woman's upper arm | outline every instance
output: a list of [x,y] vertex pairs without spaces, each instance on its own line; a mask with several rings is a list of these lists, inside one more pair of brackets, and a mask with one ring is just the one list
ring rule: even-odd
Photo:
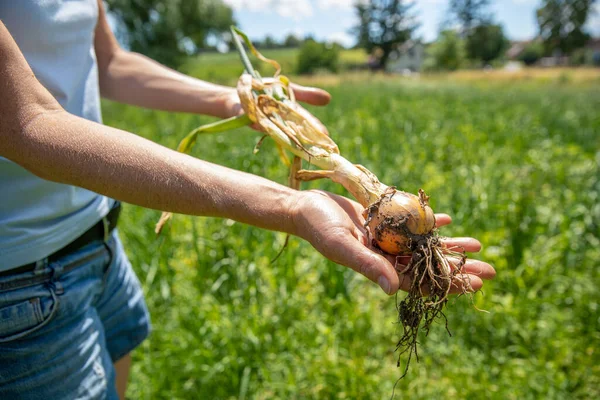
[[100,78],[101,80],[112,59],[121,49],[110,27],[102,0],[98,0],[98,19],[95,31],[94,45],[99,69]]
[[62,110],[62,108],[52,95],[42,85],[37,79],[13,38],[4,24],[0,20],[0,156],[11,158],[18,149],[18,144],[22,133],[29,122],[38,115],[44,112]]

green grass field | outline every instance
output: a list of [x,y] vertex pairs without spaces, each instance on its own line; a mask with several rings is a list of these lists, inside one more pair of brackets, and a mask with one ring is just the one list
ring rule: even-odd
[[[451,300],[447,312],[452,337],[447,336],[442,322],[436,325],[428,337],[421,340],[420,359],[396,388],[396,398],[433,399],[451,398],[488,399],[600,399],[600,81],[578,86],[562,80],[543,84],[531,82],[487,84],[474,80],[458,83],[442,80],[363,79],[346,82],[344,76],[328,88],[334,99],[328,108],[310,108],[328,127],[343,155],[375,172],[382,181],[415,193],[421,187],[430,193],[434,210],[451,214],[455,222],[441,234],[478,237],[485,247],[477,257],[494,264],[499,274],[471,302],[465,297]],[[395,342],[398,338],[394,300],[361,276],[325,260],[306,243],[294,238],[284,253],[272,266],[269,262],[281,247],[285,236],[226,220],[177,216],[158,240],[152,231],[160,213],[127,205],[120,228],[129,255],[142,282],[153,318],[154,333],[136,353],[128,395],[133,399],[388,399],[402,370],[396,368]],[[194,156],[285,183],[286,173],[271,143],[266,143],[256,156],[251,152],[259,136],[248,128],[208,137],[196,145]],[[203,117],[154,112],[105,103],[105,123],[137,133],[171,148],[191,129],[211,119]],[[343,189],[323,181],[306,185],[343,193]],[[237,75],[239,66],[227,62],[207,72],[227,68]],[[215,80],[236,81],[221,75]]]

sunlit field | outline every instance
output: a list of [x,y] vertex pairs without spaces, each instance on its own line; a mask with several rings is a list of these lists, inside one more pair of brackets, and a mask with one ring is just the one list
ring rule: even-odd
[[[327,108],[309,108],[324,122],[346,158],[366,166],[384,182],[414,193],[423,187],[431,197],[434,210],[451,214],[455,222],[441,231],[443,235],[474,236],[484,244],[478,257],[494,265],[499,275],[472,299],[463,297],[451,300],[447,309],[451,338],[440,321],[421,342],[419,363],[413,362],[407,376],[396,386],[396,399],[490,398],[495,399],[600,399],[600,79],[555,79],[505,80],[491,84],[483,73],[478,79],[427,78],[370,77],[364,74],[335,76],[320,81],[334,98]],[[127,251],[144,287],[153,320],[154,333],[135,353],[128,398],[138,399],[388,399],[402,370],[396,367],[395,344],[401,329],[396,323],[395,300],[360,275],[325,260],[306,243],[294,237],[278,261],[269,264],[284,243],[284,235],[260,230],[229,220],[176,216],[159,239],[153,234],[159,212],[126,205],[120,227]],[[255,156],[252,150],[261,136],[247,128],[199,139],[193,154],[197,157],[284,183],[288,174],[268,140]],[[205,117],[148,111],[105,102],[104,121],[173,148],[189,130],[212,119]],[[186,71],[205,78],[233,84],[242,68],[235,57],[203,57],[187,64]],[[306,184],[343,194],[343,188],[327,182]],[[293,69],[293,53],[282,63]]]

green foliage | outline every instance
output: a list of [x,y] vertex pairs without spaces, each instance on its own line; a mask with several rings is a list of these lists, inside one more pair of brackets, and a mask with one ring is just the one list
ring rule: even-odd
[[379,57],[379,65],[384,69],[391,53],[396,48],[411,38],[413,31],[420,25],[416,22],[416,18],[412,11],[414,3],[403,0],[371,0],[367,1],[356,1],[355,8],[359,20],[359,24],[354,29],[358,39],[358,46],[365,48],[369,53],[378,48],[381,52],[381,57]]
[[580,48],[573,51],[569,58],[570,65],[579,66],[585,66],[583,65],[592,66],[600,66],[600,55],[597,51],[595,57],[593,49],[587,48]]
[[436,42],[430,45],[427,50],[427,58],[424,64],[424,69],[429,71],[450,70],[456,70],[460,68],[464,65],[466,57],[464,40],[460,38],[457,32],[453,30],[445,30],[440,33]]
[[450,0],[449,10],[454,19],[461,26],[461,32],[468,34],[470,33],[472,29],[479,25],[486,25],[490,19],[487,10],[490,4],[490,0]]
[[529,44],[519,56],[519,60],[523,62],[527,65],[533,65],[543,56],[544,52],[543,44],[540,42],[533,42]]
[[[479,258],[494,264],[499,275],[472,299],[455,298],[446,310],[452,337],[447,336],[442,321],[421,342],[420,359],[396,388],[396,399],[600,399],[600,268],[600,119],[600,81],[583,86],[533,83],[451,83],[390,79],[346,82],[329,88],[334,99],[327,108],[310,108],[328,127],[343,155],[375,172],[382,181],[412,192],[425,188],[435,210],[453,215],[454,223],[441,229],[441,235],[475,236],[484,244]],[[126,205],[120,227],[126,249],[145,289],[155,331],[134,355],[129,399],[388,399],[400,371],[395,366],[394,346],[399,334],[393,298],[387,297],[372,283],[345,268],[326,261],[306,243],[294,237],[277,263],[269,264],[283,244],[284,236],[226,220],[177,216],[158,239],[152,232],[160,212]],[[200,158],[285,183],[287,175],[272,143],[266,140],[257,156],[251,152],[260,135],[247,128],[204,138],[192,153]],[[173,148],[188,131],[212,119],[195,116],[146,111],[105,102],[105,123],[121,127]],[[341,186],[324,181],[306,185],[343,193]]]
[[466,58],[480,63],[487,64],[501,57],[508,46],[508,41],[505,36],[501,25],[493,23],[491,14],[489,12],[491,0],[451,0],[449,8],[450,13],[453,19],[460,26],[459,30],[461,37],[465,39],[465,44]]
[[[282,40],[278,40],[269,34],[265,35],[265,37],[261,40],[253,40],[254,45],[259,49],[264,50],[268,49],[297,48],[306,40],[294,34],[291,33],[287,35]],[[308,40],[312,38],[308,37],[305,39]]]
[[281,47],[280,43],[276,42],[278,41],[270,35],[266,35],[263,41],[261,42],[255,43],[255,45],[259,48],[268,49],[272,49],[276,48]]
[[467,57],[471,60],[477,60],[486,64],[501,57],[507,48],[509,43],[505,36],[501,25],[493,24],[482,24],[473,28],[466,37],[466,51]]
[[583,47],[589,38],[589,34],[584,31],[584,26],[592,11],[592,6],[596,0],[543,0],[541,6],[537,11],[537,20],[540,31],[540,35],[544,41],[545,49],[546,54],[550,55],[559,50],[563,54],[569,54],[576,49]]
[[296,71],[299,74],[311,74],[320,71],[324,71],[337,72],[339,68],[339,60],[340,46],[336,44],[327,44],[314,41],[316,40],[308,39],[301,46],[298,55]]
[[229,32],[229,27],[234,24],[232,9],[219,0],[106,0],[110,11],[117,19],[122,37],[131,50],[144,54],[164,64],[171,66],[177,66],[191,53],[207,47],[207,38],[211,35],[217,37]]
[[285,38],[283,44],[284,47],[289,48],[294,48],[299,47],[302,42],[302,40],[295,35],[290,33]]
[[588,53],[585,48],[581,48],[573,51],[569,59],[569,61],[570,65],[577,66],[581,66],[587,64],[587,63],[592,60],[588,60]]

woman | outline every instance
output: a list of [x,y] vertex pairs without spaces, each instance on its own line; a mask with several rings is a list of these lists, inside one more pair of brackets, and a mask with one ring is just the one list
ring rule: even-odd
[[[366,276],[390,294],[398,290],[401,283],[389,259],[367,247],[359,205],[345,198],[321,192],[298,192],[261,178],[198,160],[165,148],[137,136],[101,124],[99,96],[148,108],[230,117],[241,112],[235,90],[186,77],[143,56],[122,50],[109,29],[101,0],[22,0],[0,2],[0,158],[0,259],[0,398],[124,398],[131,351],[149,334],[149,317],[139,284],[124,253],[115,228],[119,210],[117,199],[149,208],[188,214],[229,218],[263,228],[285,232],[306,239],[325,256]],[[330,95],[320,90],[297,87],[297,98],[313,104],[327,104]],[[493,278],[494,271],[488,264],[471,262],[473,289],[481,288],[481,278]],[[454,239],[469,251],[478,251],[479,243],[474,239]],[[441,224],[449,223],[448,215],[437,218]]]

